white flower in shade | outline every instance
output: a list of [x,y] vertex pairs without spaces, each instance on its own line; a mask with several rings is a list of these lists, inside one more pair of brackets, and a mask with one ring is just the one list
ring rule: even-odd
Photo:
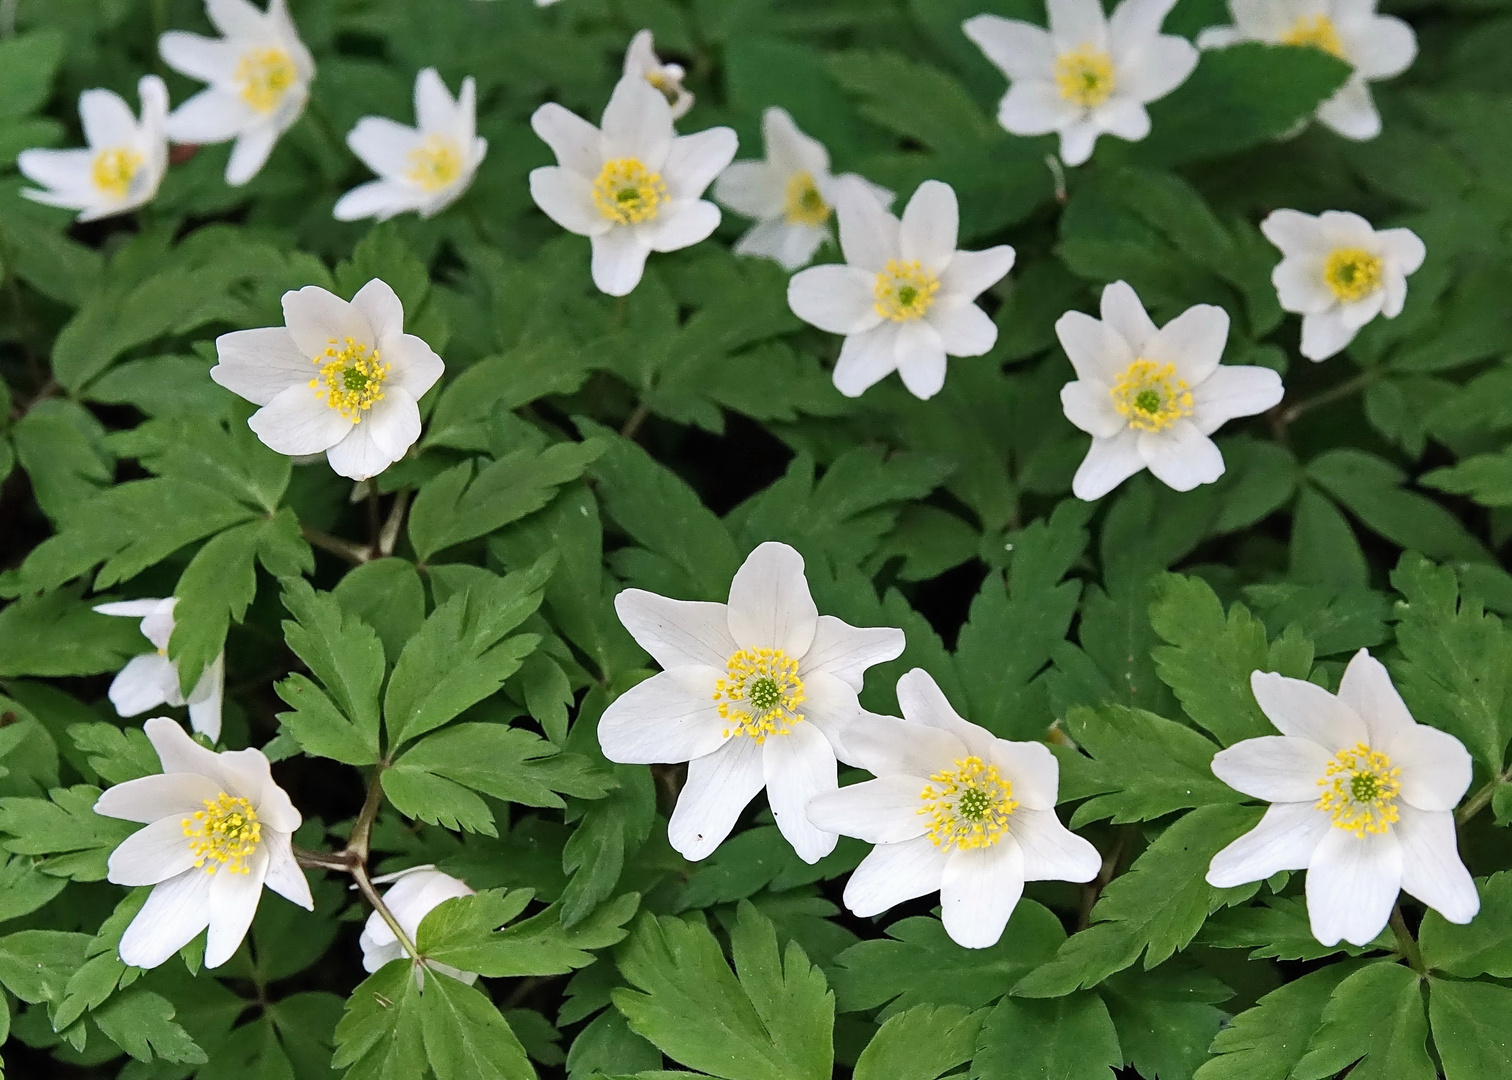
[[168,119],[168,134],[175,142],[195,145],[235,141],[225,175],[228,184],[243,185],[261,170],[278,138],[294,124],[304,109],[315,70],[312,56],[301,40],[282,0],[272,0],[265,12],[245,0],[205,0],[208,17],[223,36],[217,39],[176,31],[163,34],[158,47],[163,60],[174,69],[209,86],[176,108]]
[[369,479],[403,457],[422,432],[417,400],[440,378],[445,364],[421,338],[403,332],[403,306],[390,286],[375,278],[361,288],[350,303],[315,285],[288,292],[281,298],[287,326],[238,331],[217,338],[218,364],[209,372],[214,381],[261,407],[248,424],[269,448],[292,457],[325,453],[334,472],[357,481]]
[[607,295],[625,296],[639,283],[648,253],[681,249],[707,238],[720,223],[719,207],[700,198],[707,187],[733,158],[738,142],[732,129],[720,127],[685,136],[675,135],[668,101],[642,78],[624,78],[618,83],[603,116],[601,131],[556,103],[544,104],[532,115],[532,128],[553,150],[559,166],[538,168],[530,173],[530,193],[539,207],[565,230],[591,238],[594,284]]
[[856,397],[896,369],[909,392],[928,400],[944,386],[947,356],[976,356],[988,352],[997,340],[997,325],[973,302],[983,291],[1002,278],[1014,264],[1014,248],[1004,245],[981,251],[957,251],[958,207],[953,188],[937,180],[921,183],[905,209],[901,222],[884,208],[865,185],[853,182],[840,185],[837,198],[841,248],[847,263],[814,267],[796,274],[789,283],[788,303],[798,317],[825,331],[846,335],[833,375],[835,385],[845,396]]
[[1189,77],[1199,59],[1196,48],[1183,37],[1161,34],[1160,27],[1176,0],[1125,0],[1107,17],[1098,0],[1047,0],[1049,29],[993,15],[979,15],[963,23],[964,32],[1011,81],[998,110],[998,121],[1007,132],[1024,137],[1059,132],[1061,157],[1067,165],[1081,165],[1091,156],[1097,137],[1106,133],[1131,142],[1144,139],[1151,128],[1145,105],[1170,93]]
[[156,651],[134,657],[118,674],[109,688],[108,696],[120,717],[130,717],[165,704],[176,707],[187,705],[191,727],[214,742],[220,738],[224,684],[224,651],[207,667],[186,699],[182,693],[178,667],[167,655],[167,647],[174,628],[173,614],[178,598],[114,602],[95,606],[94,610],[104,615],[141,618],[141,633],[155,646]]
[[833,850],[838,837],[811,824],[804,810],[811,796],[837,786],[836,759],[848,760],[841,733],[859,714],[858,694],[866,667],[899,657],[905,642],[898,629],[852,627],[836,617],[819,615],[805,579],[801,555],[786,544],[766,542],[755,549],[732,579],[728,604],[680,601],[633,589],[622,591],[614,602],[621,622],[665,670],[618,697],[602,716],[597,734],[609,760],[626,763],[688,763],[687,779],[670,820],[669,838],[673,847],[691,861],[709,856],[727,836],[744,808],[764,786],[778,827],[803,860],[812,863]]
[[1223,47],[1245,40],[1317,48],[1347,62],[1354,70],[1339,91],[1317,108],[1316,118],[1341,136],[1361,141],[1376,137],[1382,124],[1367,83],[1397,76],[1410,66],[1416,55],[1416,39],[1409,25],[1396,17],[1377,15],[1375,0],[1228,0],[1233,26],[1208,28],[1199,35],[1198,46],[1204,49]]
[[347,192],[335,205],[334,217],[346,221],[372,217],[381,221],[411,210],[428,219],[451,204],[466,190],[487,152],[487,140],[475,136],[475,82],[470,76],[463,81],[459,97],[454,101],[436,70],[429,67],[418,74],[413,95],[418,128],[410,128],[383,117],[363,117],[347,136],[347,145],[379,178]]
[[958,716],[929,674],[917,668],[900,678],[896,693],[906,720],[871,715],[846,731],[846,748],[877,778],[817,796],[809,804],[810,819],[820,828],[856,837],[876,845],[848,880],[843,897],[848,909],[867,918],[905,901],[939,890],[945,929],[954,942],[968,948],[986,948],[998,942],[1028,880],[1090,881],[1101,869],[1101,857],[1090,843],[1066,829],[1057,818],[1058,762],[1043,743],[1005,741]]
[[[426,864],[373,880],[375,884],[394,882],[384,895],[384,903],[413,943],[416,939],[420,923],[435,908],[446,900],[474,895],[474,890],[464,882]],[[405,957],[404,949],[391,928],[378,912],[374,911],[369,915],[359,940],[363,953],[363,966],[366,971],[374,972],[389,962]],[[427,967],[469,984],[476,982],[478,975],[427,960]]]
[[624,57],[622,77],[644,80],[663,95],[669,106],[673,120],[680,119],[690,110],[694,102],[694,96],[681,85],[686,72],[680,65],[673,63],[664,64],[655,52],[653,35],[650,30],[644,29],[634,35]]
[[1072,483],[1075,496],[1088,501],[1099,498],[1145,467],[1172,489],[1183,492],[1218,479],[1225,470],[1222,455],[1209,436],[1230,419],[1257,414],[1277,404],[1284,394],[1281,379],[1274,370],[1251,366],[1219,366],[1229,327],[1229,317],[1221,307],[1198,304],[1157,330],[1131,286],[1121,281],[1106,286],[1101,297],[1101,321],[1077,311],[1066,312],[1056,323],[1056,333],[1079,378],[1061,388],[1061,400],[1066,417],[1094,440]]
[[1208,883],[1221,888],[1262,880],[1284,870],[1306,870],[1306,897],[1312,931],[1320,943],[1366,945],[1386,926],[1400,888],[1454,923],[1467,924],[1479,910],[1478,892],[1458,855],[1453,811],[1472,780],[1472,760],[1461,742],[1450,734],[1414,721],[1383,666],[1363,649],[1349,662],[1336,696],[1310,682],[1257,671],[1250,677],[1255,699],[1281,735],[1244,740],[1214,755],[1213,774],[1241,793],[1272,803],[1258,825],[1214,856],[1206,876]]
[[85,90],[79,97],[79,113],[88,148],[63,150],[35,148],[22,151],[16,161],[21,174],[43,187],[23,189],[22,194],[36,202],[80,211],[78,221],[90,221],[126,212],[146,204],[156,195],[168,165],[168,149],[165,129],[169,100],[165,83],[156,76],[144,76],[137,85],[143,111],[139,122],[121,96],[104,89]]
[[142,968],[156,968],[208,927],[204,966],[216,968],[232,957],[251,924],[264,886],[309,910],[314,910],[309,885],[292,852],[290,837],[303,821],[286,794],[272,779],[268,759],[257,748],[217,753],[197,744],[175,721],[160,717],[147,720],[144,729],[162,762],[163,772],[118,784],[103,793],[93,808],[101,815],[145,823],[145,827],[124,840],[109,857],[108,881],[125,886],[154,886],[153,891],[122,937],[118,953],[125,963]]
[[1301,354],[1318,362],[1342,351],[1363,326],[1379,315],[1393,319],[1403,310],[1407,288],[1406,277],[1420,268],[1427,251],[1421,239],[1408,228],[1375,231],[1364,218],[1350,212],[1328,211],[1316,217],[1284,208],[1273,212],[1261,223],[1261,231],[1284,255],[1271,274],[1282,309],[1303,315]]
[[809,262],[820,246],[830,238],[830,222],[840,183],[860,183],[869,189],[884,208],[891,204],[893,193],[870,183],[855,174],[831,175],[829,156],[823,145],[800,130],[785,109],[768,108],[762,117],[766,160],[737,162],[728,167],[715,181],[714,196],[723,205],[758,222],[734,246],[735,253],[772,258],[790,272]]

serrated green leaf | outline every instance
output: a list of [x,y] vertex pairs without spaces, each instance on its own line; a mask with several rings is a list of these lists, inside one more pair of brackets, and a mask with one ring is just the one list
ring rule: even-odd
[[519,1040],[493,1003],[479,990],[443,975],[428,976],[426,991],[421,998],[420,1011],[426,1061],[437,1080],[535,1080],[536,1075]]
[[1512,1005],[1512,989],[1487,982],[1460,982],[1432,979],[1429,990],[1429,1013],[1434,1043],[1442,1063],[1445,1080],[1487,1080],[1512,1073],[1512,1035],[1504,1021]]
[[1230,1025],[1218,1033],[1210,1050],[1215,1056],[1196,1070],[1193,1080],[1286,1080],[1306,1051],[1308,1042],[1320,1026],[1322,1013],[1335,987],[1358,967],[1352,964],[1335,964],[1310,972],[1261,997],[1256,1005],[1234,1017]]
[[1368,965],[1345,978],[1334,990],[1322,1014],[1322,1026],[1313,1034],[1307,1053],[1290,1073],[1293,1080],[1324,1080],[1353,1065],[1349,1075],[1360,1080],[1435,1080],[1437,1072],[1426,1048],[1428,1024],[1421,978],[1409,968],[1395,962],[1381,961]]
[[92,1016],[102,1032],[135,1059],[144,1062],[159,1060],[183,1064],[203,1064],[209,1060],[208,1056],[181,1026],[174,1022],[175,1012],[173,1004],[161,995],[142,989],[134,989],[114,998],[94,1011]]
[[215,535],[197,552],[180,577],[174,593],[179,601],[173,612],[173,632],[168,644],[170,658],[177,664],[181,686],[186,694],[196,687],[205,669],[222,653],[230,623],[241,621],[256,592],[255,557],[266,523],[253,520]]
[[1005,998],[989,1014],[980,1033],[978,1051],[972,1062],[971,1080],[1113,1080],[1112,1068],[1122,1065],[1123,1056],[1113,1022],[1103,1001],[1097,995],[1084,992],[1046,1001]]
[[858,1057],[853,1074],[854,1080],[933,1080],[970,1059],[975,1051],[977,1036],[987,1015],[985,1011],[973,1011],[961,1006],[921,1005],[889,1017]]
[[1462,925],[1453,924],[1429,908],[1418,936],[1424,962],[1431,968],[1466,978],[1488,975],[1498,978],[1512,978],[1512,871],[1502,871],[1476,883],[1480,898],[1480,912],[1470,923]]
[[358,617],[344,610],[332,594],[316,592],[308,583],[298,579],[284,580],[283,605],[295,618],[282,622],[286,643],[320,681],[344,716],[350,721],[362,746],[376,748],[379,743],[379,693],[384,677],[384,650],[374,630]]
[[[336,1048],[332,1066],[345,1069],[345,1080],[411,1080],[426,1074],[427,1054],[421,1030],[421,996],[408,961],[396,961],[388,964],[359,984],[353,991],[335,1031]],[[446,977],[432,974],[432,980]]]

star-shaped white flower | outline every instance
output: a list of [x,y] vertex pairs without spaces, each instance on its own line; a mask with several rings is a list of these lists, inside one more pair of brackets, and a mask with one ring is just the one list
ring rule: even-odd
[[204,966],[217,968],[234,954],[252,922],[264,885],[307,910],[314,910],[309,886],[292,853],[290,837],[303,821],[284,791],[272,779],[267,757],[257,748],[216,753],[195,742],[175,721],[159,717],[147,720],[144,729],[162,763],[163,773],[128,781],[104,791],[93,808],[98,814],[146,824],[120,844],[110,856],[108,881],[125,886],[154,886],[153,891],[122,937],[119,954],[123,962],[143,968],[157,967],[208,927]]
[[1468,923],[1480,909],[1477,891],[1457,852],[1453,811],[1472,781],[1472,759],[1458,738],[1414,721],[1383,666],[1362,648],[1348,664],[1336,696],[1310,682],[1256,671],[1250,682],[1260,708],[1282,734],[1245,740],[1214,755],[1212,772],[1234,789],[1272,804],[1257,826],[1213,857],[1206,879],[1217,888],[1265,879],[1282,870],[1306,870],[1306,898],[1313,935],[1324,945],[1370,943],[1386,925],[1400,888],[1455,923]]
[[206,0],[207,15],[223,36],[217,39],[179,31],[164,33],[158,44],[163,61],[177,71],[209,86],[176,108],[168,119],[168,134],[176,143],[210,144],[236,140],[224,176],[230,185],[244,185],[261,170],[278,138],[294,124],[304,109],[315,70],[312,55],[300,39],[283,0],[271,0],[266,13],[246,0]]
[[165,128],[169,101],[166,86],[158,76],[144,76],[137,85],[143,111],[139,122],[128,105],[117,93],[103,89],[85,90],[79,97],[79,112],[88,148],[63,150],[35,148],[22,151],[16,161],[21,173],[42,188],[25,188],[21,194],[36,202],[80,211],[78,221],[90,221],[128,212],[154,199],[167,168],[168,150]]
[[1059,132],[1061,157],[1067,165],[1081,165],[1091,156],[1097,138],[1104,133],[1135,142],[1149,134],[1150,119],[1144,105],[1169,94],[1190,76],[1198,60],[1197,49],[1183,37],[1160,34],[1160,27],[1176,0],[1123,0],[1109,18],[1098,0],[1047,0],[1049,31],[1023,21],[982,14],[963,23],[964,31],[1012,83],[998,110],[998,122],[1008,133],[1029,136]]
[[1102,858],[1090,843],[1066,829],[1057,818],[1058,762],[1043,743],[1006,741],[959,717],[928,673],[916,668],[899,679],[897,695],[905,720],[870,715],[847,731],[846,744],[859,763],[877,778],[817,796],[809,804],[810,819],[820,828],[856,837],[876,845],[848,880],[843,901],[856,915],[869,918],[905,901],[939,890],[945,929],[954,942],[968,948],[988,948],[1000,938],[1028,880],[1089,881],[1099,873]]
[[1348,346],[1361,328],[1379,315],[1393,319],[1403,310],[1407,288],[1406,277],[1419,269],[1427,252],[1422,240],[1408,228],[1375,231],[1364,218],[1351,212],[1327,211],[1316,217],[1289,209],[1275,210],[1261,223],[1261,231],[1284,255],[1271,273],[1282,309],[1303,315],[1301,354],[1314,361],[1326,360]]
[[1416,55],[1416,37],[1408,24],[1398,18],[1376,14],[1376,0],[1228,0],[1234,26],[1208,28],[1199,35],[1198,46],[1204,49],[1223,47],[1244,40],[1318,48],[1348,63],[1354,71],[1338,92],[1317,108],[1317,119],[1343,137],[1366,141],[1379,134],[1382,124],[1367,84],[1399,75],[1410,66]]
[[850,180],[836,186],[840,244],[847,263],[813,267],[796,274],[789,283],[788,302],[796,316],[825,331],[846,335],[833,375],[836,388],[854,398],[896,369],[910,392],[921,399],[933,397],[944,385],[947,356],[978,356],[990,351],[997,339],[997,326],[973,301],[1014,265],[1014,248],[1004,245],[981,251],[957,251],[958,205],[952,187],[932,179],[921,184],[905,208],[901,222],[884,208],[866,184]]
[[334,217],[346,221],[372,217],[381,221],[411,210],[428,219],[451,204],[468,188],[487,151],[487,141],[476,136],[475,111],[476,84],[471,77],[464,79],[459,97],[454,101],[437,71],[429,67],[418,74],[413,97],[418,127],[410,128],[384,117],[362,117],[347,137],[347,145],[380,178],[348,191],[335,205]]
[[821,245],[830,238],[830,223],[839,185],[850,181],[868,186],[884,209],[891,204],[893,193],[868,182],[856,174],[831,175],[828,153],[823,145],[800,130],[785,110],[773,107],[762,114],[766,160],[737,162],[729,166],[715,181],[714,198],[723,205],[758,222],[734,246],[735,253],[771,258],[791,272],[808,263]]
[[597,734],[609,760],[627,763],[688,763],[687,779],[669,823],[670,844],[691,861],[709,856],[727,836],[744,808],[764,786],[778,827],[803,860],[813,863],[834,849],[837,837],[812,825],[804,809],[813,794],[836,787],[836,759],[847,760],[843,732],[861,712],[857,698],[866,668],[898,657],[904,648],[903,632],[892,628],[858,628],[817,611],[804,575],[802,556],[786,544],[766,542],[755,549],[732,579],[728,604],[681,601],[634,589],[622,591],[614,602],[621,622],[665,670],[620,696],[605,710]]
[[[383,896],[385,904],[412,942],[416,940],[420,924],[431,911],[446,900],[473,895],[475,891],[463,881],[437,870],[431,865],[421,865],[375,879],[374,884],[394,883]],[[387,963],[405,957],[405,950],[391,928],[378,912],[374,911],[369,915],[359,939],[363,954],[363,969],[374,973]],[[428,960],[426,966],[470,985],[477,981],[478,975]]]
[[705,189],[732,160],[738,144],[734,131],[723,126],[684,136],[675,135],[668,101],[643,78],[623,78],[617,85],[603,116],[601,131],[556,103],[543,104],[532,117],[532,128],[553,150],[559,166],[538,168],[530,173],[530,191],[537,205],[562,228],[591,239],[593,283],[603,292],[614,297],[628,294],[639,283],[648,253],[678,250],[706,239],[720,223],[719,208],[701,197]]
[[671,110],[671,116],[674,121],[685,116],[694,103],[694,95],[685,89],[682,83],[686,71],[676,63],[663,63],[655,52],[653,34],[649,29],[643,29],[635,34],[625,52],[622,77],[644,80],[664,96]]
[[421,338],[403,332],[404,311],[398,297],[387,283],[374,278],[361,288],[350,303],[315,285],[288,292],[281,298],[287,326],[233,332],[217,338],[218,364],[209,372],[214,381],[261,407],[249,420],[249,427],[274,451],[293,456],[325,453],[334,472],[359,481],[373,477],[404,456],[422,432],[417,400],[441,377],[445,364]]
[[1230,419],[1257,414],[1277,404],[1284,394],[1281,379],[1274,370],[1251,366],[1219,366],[1229,327],[1228,313],[1213,305],[1196,305],[1157,330],[1131,286],[1121,280],[1104,287],[1100,320],[1075,310],[1064,314],[1055,325],[1057,335],[1079,378],[1061,388],[1061,400],[1066,417],[1094,440],[1072,483],[1075,496],[1090,501],[1101,497],[1147,466],[1158,479],[1179,492],[1219,479],[1225,468],[1222,455],[1209,436]]
[[220,738],[224,684],[224,651],[207,667],[186,699],[182,693],[177,664],[168,658],[167,647],[175,625],[173,615],[178,598],[163,599],[149,598],[96,605],[93,610],[104,615],[141,618],[140,632],[155,646],[156,651],[136,656],[119,672],[109,688],[108,695],[119,716],[130,717],[165,704],[176,707],[187,705],[191,727],[214,742]]

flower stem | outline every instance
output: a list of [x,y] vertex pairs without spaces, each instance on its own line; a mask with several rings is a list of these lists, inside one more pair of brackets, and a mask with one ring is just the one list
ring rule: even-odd
[[1399,952],[1418,975],[1426,975],[1426,971],[1417,942],[1406,925],[1399,903],[1393,907],[1389,922],[1396,939]]
[[1492,779],[1475,792],[1456,813],[1456,824],[1463,825],[1477,814],[1491,802],[1498,787],[1503,784],[1512,783],[1512,768]]
[[308,526],[301,526],[302,537],[313,546],[334,554],[355,565],[360,565],[370,560],[372,556],[368,547],[332,535]]
[[1272,425],[1278,437],[1284,437],[1287,428],[1304,414],[1314,409],[1349,396],[1370,386],[1380,375],[1380,369],[1371,368],[1312,397],[1286,405],[1277,406],[1270,414]]
[[643,403],[638,403],[624,424],[620,432],[623,437],[629,439],[634,439],[640,428],[649,415],[649,408]]

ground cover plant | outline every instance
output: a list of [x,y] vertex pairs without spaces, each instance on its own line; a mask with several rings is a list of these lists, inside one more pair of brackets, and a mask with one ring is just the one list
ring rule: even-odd
[[0,1071],[18,1080],[486,1080],[715,1077],[721,1080],[1488,1080],[1512,1076],[1512,632],[1512,580],[1500,564],[1512,535],[1512,10],[1485,0],[1019,0],[73,0],[0,0]]

